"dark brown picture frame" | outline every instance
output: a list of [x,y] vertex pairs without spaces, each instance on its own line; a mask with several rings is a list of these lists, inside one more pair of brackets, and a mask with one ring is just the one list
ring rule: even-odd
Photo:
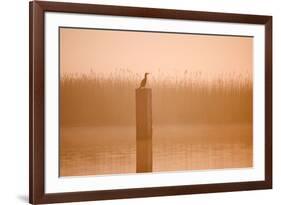
[[[245,190],[272,189],[272,16],[251,15],[192,11],[145,8],[110,6],[85,4],[67,3],[50,2],[32,1],[29,6],[29,15],[30,27],[29,42],[30,49],[29,60],[30,64],[29,79],[30,84],[29,127],[30,132],[29,147],[29,198],[31,204],[83,201],[113,199],[160,196],[190,194],[237,191]],[[141,188],[98,191],[94,191],[63,193],[46,194],[44,188],[45,184],[44,177],[44,139],[45,135],[44,116],[44,102],[45,98],[44,83],[44,15],[47,11],[54,12],[79,13],[88,14],[97,14],[117,16],[142,17],[169,19],[175,19],[217,22],[236,23],[257,24],[265,26],[265,94],[265,131],[264,135],[265,139],[265,181],[256,181],[242,182],[176,186]]]

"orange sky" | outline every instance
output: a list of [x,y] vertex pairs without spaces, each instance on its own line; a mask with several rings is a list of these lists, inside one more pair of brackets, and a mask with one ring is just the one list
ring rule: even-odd
[[246,73],[251,74],[253,63],[253,37],[247,37],[222,36],[206,35],[176,34],[142,32],[120,31],[97,30],[91,29],[79,29],[61,28],[60,33],[61,63],[60,68],[62,73],[88,73],[91,69],[95,72],[107,74],[121,68],[130,70],[137,73],[142,74],[145,72],[150,72],[155,76],[160,71],[170,75],[182,75],[185,70],[192,71],[200,71],[206,75],[214,75],[224,72]]

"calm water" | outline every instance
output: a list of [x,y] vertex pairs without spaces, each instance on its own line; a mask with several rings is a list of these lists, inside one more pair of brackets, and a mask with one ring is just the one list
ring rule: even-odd
[[[252,146],[252,125],[240,124],[238,125],[224,125],[208,126],[204,125],[198,126],[169,126],[153,127],[153,171],[176,171],[206,169],[233,168],[251,167],[253,151]],[[61,128],[60,149],[60,176],[96,175],[126,173],[136,173],[136,146],[135,127],[65,127]]]

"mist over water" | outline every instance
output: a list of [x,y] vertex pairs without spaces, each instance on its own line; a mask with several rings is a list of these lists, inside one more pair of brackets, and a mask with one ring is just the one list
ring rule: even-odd
[[[214,126],[206,125],[192,126],[181,125],[177,126],[170,126],[154,127],[153,138],[153,172],[168,171],[203,170],[212,169],[239,168],[252,167],[253,163],[252,158],[253,151],[252,142],[252,134],[251,125],[240,125]],[[60,162],[60,176],[67,176],[100,175],[109,174],[117,174],[136,173],[136,140],[134,127],[73,127],[71,128],[62,128]]]

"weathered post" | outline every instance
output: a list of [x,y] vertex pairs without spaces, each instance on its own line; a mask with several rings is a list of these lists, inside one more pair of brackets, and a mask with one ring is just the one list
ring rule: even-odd
[[148,172],[152,172],[152,90],[149,88],[140,88],[136,89],[136,171],[137,173]]

